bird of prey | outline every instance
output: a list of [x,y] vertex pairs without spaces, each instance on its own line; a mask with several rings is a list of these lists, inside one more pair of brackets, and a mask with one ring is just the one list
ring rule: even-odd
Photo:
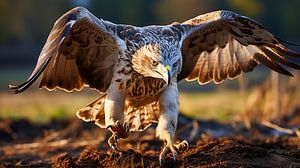
[[232,79],[244,72],[250,72],[260,63],[273,70],[286,75],[293,76],[282,65],[296,69],[300,69],[298,65],[287,57],[300,57],[300,54],[290,50],[284,46],[287,42],[273,35],[255,21],[247,17],[228,11],[216,11],[201,15],[181,23],[175,23],[161,26],[155,25],[140,27],[122,24],[115,24],[96,17],[83,7],[77,7],[67,12],[56,21],[40,54],[36,66],[27,81],[17,86],[9,85],[17,93],[24,91],[42,75],[39,87],[44,87],[49,90],[62,89],[66,91],[80,90],[85,87],[95,88],[102,93],[100,98],[78,111],[76,116],[85,121],[94,121],[96,125],[111,131],[112,135],[108,140],[109,145],[116,151],[122,151],[118,147],[118,139],[128,137],[128,133],[134,131],[143,131],[153,123],[157,123],[156,133],[159,138],[166,142],[159,155],[160,163],[164,161],[166,154],[170,151],[175,161],[179,151],[189,146],[186,140],[175,144],[173,137],[177,126],[178,108],[178,93],[177,82],[184,79],[191,81],[197,80],[200,86],[211,82],[218,84],[227,78]]

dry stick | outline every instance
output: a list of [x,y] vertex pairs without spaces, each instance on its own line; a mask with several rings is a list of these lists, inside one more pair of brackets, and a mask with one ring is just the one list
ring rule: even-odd
[[45,146],[54,147],[66,145],[69,141],[70,140],[64,139],[62,140],[51,142],[46,143],[48,144],[36,142],[32,143],[18,144],[11,146],[7,146],[0,149],[2,149],[6,150],[6,148],[17,150],[27,149],[31,149],[38,148],[42,146]]
[[277,72],[271,71],[271,85],[273,96],[273,109],[272,113],[271,118],[272,119],[276,118],[279,114],[280,113],[279,108],[280,110],[279,97],[279,74]]
[[193,120],[192,125],[192,129],[190,133],[190,140],[193,141],[197,138],[197,134],[200,128],[199,129],[199,124],[197,120]]
[[299,138],[300,136],[300,131],[298,130],[294,130],[286,128],[284,128],[270,122],[264,120],[263,122],[262,120],[262,125],[263,125],[270,128],[274,129],[280,132],[286,133],[291,135],[296,134]]
[[[29,149],[38,148],[43,146],[44,147],[59,147],[67,145],[67,144],[71,142],[67,139],[64,139],[60,140],[51,142],[43,143],[44,142],[40,143],[36,142],[33,143],[19,144],[12,146],[6,147],[8,148],[17,150],[24,149]],[[77,147],[81,146],[85,146],[93,144],[99,143],[99,140],[92,140],[90,141],[83,141],[75,142],[71,143],[71,145]],[[3,149],[6,148],[5,146]]]
[[243,74],[242,74],[238,77],[239,89],[240,95],[242,98],[242,107],[241,105],[242,109],[240,110],[245,112],[241,114],[242,120],[246,128],[249,129],[251,128],[251,122],[249,117],[248,114],[245,113],[246,101],[246,97],[247,81],[245,79]]

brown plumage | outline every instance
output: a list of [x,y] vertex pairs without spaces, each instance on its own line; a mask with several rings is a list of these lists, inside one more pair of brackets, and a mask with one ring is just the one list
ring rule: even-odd
[[[109,86],[113,75],[116,63],[118,59],[119,46],[117,45],[116,40],[107,30],[105,26],[100,22],[96,22],[93,15],[83,8],[76,8],[63,15],[54,25],[44,46],[41,52],[36,66],[28,80],[17,87],[12,87],[16,93],[22,92],[26,89],[43,73],[43,75],[40,86],[52,90],[58,88],[63,89],[67,91],[80,90],[85,86],[98,89],[103,92],[105,92]],[[110,23],[102,21],[106,24],[108,27]]]
[[[80,90],[84,87],[94,88],[102,92],[100,98],[77,112],[77,116],[84,121],[94,121],[98,126],[110,129],[113,133],[112,137],[107,141],[114,150],[118,150],[117,145],[117,139],[121,137],[127,137],[125,131],[143,131],[153,123],[158,122],[156,135],[167,142],[160,155],[161,162],[169,149],[176,159],[177,154],[176,149],[187,145],[186,141],[175,145],[173,139],[177,124],[178,106],[178,95],[177,82],[183,79],[190,81],[197,80],[201,84],[206,84],[212,81],[218,85],[227,78],[233,79],[243,72],[250,72],[260,63],[273,70],[286,75],[292,76],[292,74],[281,66],[282,65],[296,69],[300,69],[299,65],[291,61],[289,57],[300,57],[300,55],[288,49],[279,42],[288,43],[275,37],[258,23],[246,17],[227,11],[217,11],[202,15],[182,23],[175,23],[163,26],[152,26],[138,27],[127,25],[115,24],[97,18],[84,8],[80,7],[71,10],[56,21],[41,52],[36,66],[27,81],[17,86],[10,86],[17,93],[23,92],[42,74],[40,86],[52,90],[59,88],[67,91]],[[124,127],[119,123],[124,122]]]
[[182,71],[178,76],[179,81],[180,80],[186,77],[188,81],[197,79],[200,84],[205,84],[213,81],[217,84],[228,78],[232,79],[236,77],[242,72],[251,72],[259,62],[273,70],[286,75],[292,76],[292,74],[279,65],[282,64],[295,69],[300,69],[300,66],[288,60],[286,56],[294,56],[299,57],[300,55],[294,52],[289,50],[281,44],[279,42],[276,38],[260,25],[254,21],[246,17],[229,12],[217,11],[196,17],[181,24],[181,26],[186,27],[191,31],[184,40],[182,45],[183,67]]

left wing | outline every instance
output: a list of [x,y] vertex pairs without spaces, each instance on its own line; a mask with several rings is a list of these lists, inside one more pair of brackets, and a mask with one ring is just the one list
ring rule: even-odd
[[95,88],[102,92],[105,92],[109,86],[114,73],[118,58],[118,53],[122,52],[123,48],[119,45],[117,41],[122,41],[115,33],[116,25],[110,22],[99,19],[92,14],[86,9],[82,7],[78,7],[69,11],[59,18],[55,23],[41,52],[36,65],[30,77],[23,83],[17,86],[10,85],[10,89],[14,89],[15,93],[19,93],[24,91],[34,83],[40,75],[42,75],[42,79],[40,83],[40,88],[44,87],[50,90],[58,88],[67,91],[80,90],[84,87],[88,87]]
[[280,40],[275,37],[259,24],[249,18],[227,11],[216,11],[196,17],[181,24],[172,25],[182,32],[182,42],[181,49],[183,60],[182,70],[178,76],[178,81],[185,78],[189,81],[198,80],[199,84],[206,84],[212,81],[217,84],[220,83],[227,78],[232,79],[236,77],[242,72],[249,72],[253,70],[257,64],[261,63],[273,70],[286,75],[293,76],[290,72],[284,69],[280,64],[296,69],[300,69],[300,66],[288,60],[286,56],[294,56],[299,58],[300,54],[294,52],[286,48],[279,42]]

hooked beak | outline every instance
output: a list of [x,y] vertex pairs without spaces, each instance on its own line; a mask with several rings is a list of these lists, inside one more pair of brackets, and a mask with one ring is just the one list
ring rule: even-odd
[[157,71],[156,71],[165,82],[169,85],[171,78],[171,67],[168,65],[164,66],[161,66],[161,69]]
[[169,85],[171,78],[171,67],[168,65],[165,66],[165,67],[167,71],[168,79],[167,77],[168,81],[167,80],[168,84]]

